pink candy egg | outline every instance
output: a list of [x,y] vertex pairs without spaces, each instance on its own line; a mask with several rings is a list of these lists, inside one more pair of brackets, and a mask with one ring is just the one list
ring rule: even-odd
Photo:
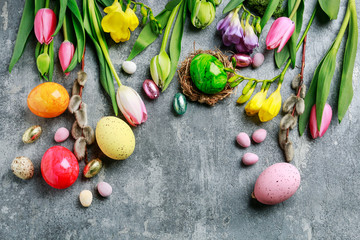
[[110,196],[112,192],[112,188],[111,185],[105,182],[100,182],[99,184],[98,182],[97,188],[99,193],[102,197],[106,197]]
[[69,132],[67,128],[62,127],[58,129],[55,134],[54,139],[57,142],[62,142],[66,140],[69,136]]
[[245,148],[249,147],[251,143],[249,136],[245,133],[244,132],[240,132],[237,136],[236,139],[237,143],[241,146]]
[[245,153],[242,159],[243,164],[246,165],[252,165],[256,163],[257,161],[258,163],[259,158],[256,154],[252,153]]
[[151,99],[155,99],[159,97],[160,93],[158,86],[156,85],[154,81],[147,79],[143,82],[143,89],[148,97]]
[[264,141],[267,135],[267,131],[264,129],[259,129],[255,131],[252,136],[253,141],[257,143],[260,143]]
[[286,200],[292,196],[297,190],[300,184],[301,177],[299,172],[297,168],[291,164],[287,163],[277,163],[272,165],[263,171],[257,179],[255,185],[253,194],[258,201],[264,204],[271,205],[277,204],[282,202]]

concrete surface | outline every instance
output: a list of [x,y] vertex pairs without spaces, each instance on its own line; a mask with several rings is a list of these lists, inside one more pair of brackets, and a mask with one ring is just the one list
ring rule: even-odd
[[[261,123],[255,118],[247,117],[244,113],[244,107],[236,104],[239,92],[214,107],[210,107],[190,102],[186,114],[180,117],[175,115],[172,109],[172,100],[179,87],[176,76],[167,91],[154,101],[148,100],[141,88],[143,80],[149,77],[149,61],[160,50],[160,39],[135,60],[139,68],[133,76],[126,76],[120,69],[121,64],[127,57],[140,29],[135,31],[128,42],[116,45],[110,42],[110,54],[123,82],[137,90],[144,99],[149,115],[146,123],[134,129],[137,142],[134,154],[126,161],[116,161],[105,158],[94,145],[90,150],[90,157],[101,157],[106,165],[98,176],[88,180],[80,177],[74,185],[64,190],[56,190],[46,184],[40,173],[41,157],[48,148],[56,144],[52,138],[58,127],[71,127],[74,117],[68,112],[54,119],[43,119],[32,114],[26,106],[27,95],[39,82],[34,58],[35,36],[31,37],[23,56],[10,75],[7,70],[21,16],[24,0],[16,1],[0,0],[1,74],[0,101],[0,150],[2,157],[0,163],[0,239],[298,239],[359,239],[360,192],[359,167],[360,126],[359,55],[357,55],[353,78],[355,88],[353,101],[342,123],[334,117],[328,131],[322,139],[310,140],[308,132],[300,138],[295,130],[290,133],[296,147],[294,163],[301,173],[302,180],[300,188],[292,198],[277,206],[263,206],[251,200],[250,195],[257,177],[267,166],[285,160],[276,142],[281,114],[268,123]],[[342,1],[338,19],[330,22],[315,20],[308,36],[305,79],[308,86],[317,65],[335,38],[346,9],[346,1]],[[113,114],[109,100],[100,87],[97,62],[93,47],[90,43],[87,47],[85,70],[90,78],[84,90],[84,101],[88,104],[90,125],[94,128],[101,117]],[[196,48],[211,49],[221,46],[221,41],[215,30],[217,22],[224,17],[221,12],[228,0],[218,8],[214,23],[203,31],[196,30],[186,21],[181,60],[191,51],[195,42]],[[23,181],[12,174],[10,164],[15,156],[28,156],[35,164],[35,174],[32,180]],[[265,143],[253,145],[247,150],[242,149],[235,144],[235,137],[239,131],[250,133],[261,127],[269,131]],[[272,52],[266,52],[266,61],[259,70],[247,69],[241,72],[245,75],[268,79],[278,73],[273,64]],[[332,83],[329,101],[337,115],[337,100],[343,53],[344,41],[339,51],[336,71]],[[24,145],[20,139],[23,133],[30,125],[40,124],[45,132],[35,144]],[[55,80],[70,90],[78,68],[65,78],[56,58]],[[113,185],[113,193],[109,199],[105,199],[96,194],[94,188],[99,181],[105,181]],[[95,193],[91,208],[82,208],[77,197],[82,189],[88,189]],[[260,159],[256,165],[244,168],[239,161],[246,151],[256,152]],[[291,79],[300,72],[297,68],[289,70],[281,93],[285,100],[292,92],[290,85]],[[307,1],[304,22],[307,23],[316,1]],[[151,5],[156,13],[162,10],[165,1],[145,1]],[[260,40],[261,46],[258,51],[265,52],[264,45],[268,24]],[[70,139],[60,145],[72,149],[74,140]],[[57,50],[62,40],[60,33],[55,40]]]

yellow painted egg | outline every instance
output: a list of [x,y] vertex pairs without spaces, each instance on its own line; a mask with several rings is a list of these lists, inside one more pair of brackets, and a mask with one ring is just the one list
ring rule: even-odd
[[131,128],[122,120],[116,117],[102,117],[97,124],[95,133],[97,142],[99,147],[104,154],[109,157],[116,160],[123,160],[129,157],[133,152],[135,148],[135,137]]
[[31,112],[40,117],[49,118],[56,117],[60,115],[67,109],[69,102],[69,95],[65,88],[61,85],[53,82],[45,82],[35,87],[29,94],[27,100],[27,104]]

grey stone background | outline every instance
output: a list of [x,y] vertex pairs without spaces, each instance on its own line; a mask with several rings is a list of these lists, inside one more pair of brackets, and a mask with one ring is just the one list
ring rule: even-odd
[[[52,138],[58,127],[70,128],[74,118],[68,111],[59,117],[51,119],[40,118],[31,113],[26,105],[27,94],[39,83],[34,56],[36,39],[32,36],[22,57],[9,75],[8,68],[25,0],[17,1],[0,0],[1,73],[0,88],[0,151],[2,156],[0,163],[0,239],[336,239],[359,239],[360,190],[359,171],[360,124],[359,57],[358,53],[354,70],[354,99],[341,125],[337,120],[337,101],[343,54],[344,41],[339,51],[336,71],[332,83],[329,101],[334,111],[334,117],[328,130],[323,138],[311,141],[308,132],[300,138],[295,130],[290,133],[296,148],[293,164],[299,169],[302,179],[300,187],[292,198],[275,206],[263,206],[250,199],[250,195],[257,177],[266,167],[285,160],[277,142],[278,127],[281,114],[270,122],[262,123],[255,117],[246,117],[244,107],[235,104],[240,91],[213,107],[190,102],[186,114],[177,117],[172,110],[172,98],[179,90],[177,75],[167,91],[154,101],[148,100],[141,88],[143,80],[150,77],[149,68],[150,59],[159,52],[161,42],[160,38],[135,60],[139,70],[130,77],[121,71],[121,64],[127,57],[134,42],[140,31],[140,26],[132,35],[130,41],[115,45],[109,38],[111,58],[123,82],[137,90],[143,98],[149,114],[147,122],[134,129],[137,143],[134,154],[125,161],[115,161],[104,157],[94,145],[90,150],[90,157],[99,157],[104,160],[105,168],[95,177],[88,180],[81,177],[69,189],[57,190],[47,185],[41,176],[40,164],[43,153],[51,146],[57,145]],[[305,81],[308,86],[315,69],[335,38],[346,10],[347,1],[342,1],[338,19],[329,22],[316,19],[309,33],[306,58]],[[84,101],[88,104],[90,124],[93,128],[101,117],[113,114],[110,102],[99,84],[98,66],[93,47],[90,43],[87,47],[85,70],[90,77],[84,91]],[[181,60],[192,51],[194,41],[197,49],[213,49],[221,46],[221,39],[216,32],[216,24],[223,16],[222,11],[228,0],[217,9],[215,22],[204,30],[194,29],[188,20],[185,26]],[[246,69],[241,71],[245,75],[268,79],[278,73],[273,64],[273,51],[265,51],[265,36],[272,22],[268,23],[260,39],[259,52],[265,52],[266,61],[258,70]],[[23,181],[12,174],[10,164],[15,156],[27,156],[34,162],[35,174],[32,180]],[[244,150],[236,145],[235,137],[241,130],[250,134],[258,128],[264,128],[269,132],[266,141]],[[35,144],[24,145],[20,139],[23,133],[30,125],[40,124],[45,132]],[[65,78],[57,59],[53,80],[70,90],[78,68]],[[109,199],[100,198],[94,188],[99,181],[105,181],[113,185],[113,193]],[[93,191],[94,199],[90,208],[84,208],[79,204],[78,195],[84,188]],[[285,100],[293,91],[290,87],[291,80],[300,70],[295,68],[288,71],[281,93]],[[241,158],[246,151],[257,153],[261,159],[253,166],[245,167],[240,164]],[[308,22],[316,1],[306,1],[304,25]],[[167,1],[146,1],[156,13],[160,12]],[[62,33],[55,38],[56,52],[62,40]],[[72,149],[73,141],[70,137],[62,146]],[[81,172],[84,165],[83,161],[80,165]]]

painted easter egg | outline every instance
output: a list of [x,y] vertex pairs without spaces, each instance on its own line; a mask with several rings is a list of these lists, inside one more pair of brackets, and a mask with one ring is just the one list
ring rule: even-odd
[[201,91],[207,94],[212,94],[217,93],[223,90],[226,85],[227,81],[227,75],[224,69],[224,64],[215,57],[209,54],[197,54],[192,60],[190,66],[190,72],[191,78],[197,88]]
[[44,179],[49,185],[55,188],[60,189],[68,188],[76,181],[79,174],[79,165],[77,160],[75,156],[71,151],[64,147],[60,146],[53,146],[46,151],[42,158],[41,163],[41,172]]
[[102,117],[97,124],[95,133],[97,142],[99,147],[104,154],[113,159],[118,160],[123,160],[129,157],[133,152],[135,148],[135,137],[131,128],[122,120],[116,117]]
[[277,163],[272,165],[263,171],[257,179],[255,185],[253,193],[255,198],[260,202],[264,204],[271,205],[277,204],[282,202],[290,198],[297,190],[300,184],[301,177],[299,172],[297,168],[291,164],[287,163]]
[[69,102],[69,95],[65,88],[61,85],[53,82],[45,82],[35,87],[29,94],[27,100],[27,105],[31,112],[40,117],[49,118],[57,117],[63,113],[67,109]]

